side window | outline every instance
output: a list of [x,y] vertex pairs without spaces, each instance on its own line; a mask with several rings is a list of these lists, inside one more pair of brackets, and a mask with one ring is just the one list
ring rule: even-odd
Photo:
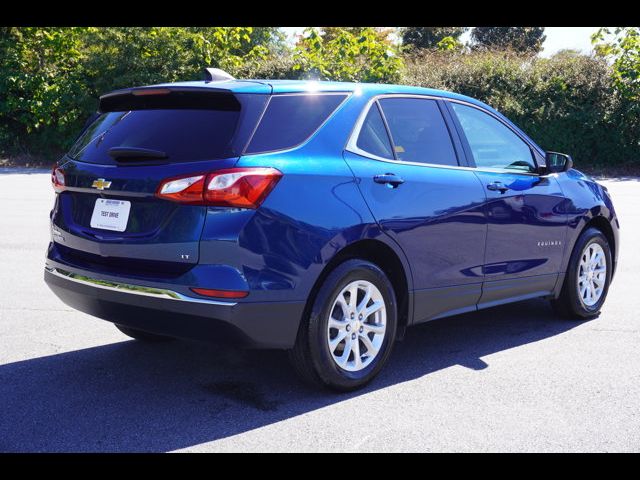
[[394,158],[389,137],[378,107],[375,102],[371,107],[363,123],[357,142],[357,147],[364,151],[383,158],[392,159]]
[[303,94],[301,95],[274,95],[271,99],[265,112],[247,148],[246,153],[256,153],[280,150],[292,148],[302,143],[315,133],[322,124],[338,107],[346,98],[347,94]]
[[462,127],[472,152],[477,167],[504,169],[527,172],[531,173],[536,171],[535,165],[530,148],[519,136],[501,122],[490,115],[476,108],[457,103],[451,102],[452,107]]
[[397,159],[401,161],[457,166],[458,162],[449,132],[436,101],[428,99],[410,98],[384,98],[379,102],[388,125],[392,139]]

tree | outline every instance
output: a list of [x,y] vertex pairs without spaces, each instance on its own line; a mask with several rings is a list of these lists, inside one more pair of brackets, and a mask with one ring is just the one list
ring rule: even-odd
[[[622,119],[624,126],[617,131],[617,135],[625,140],[627,145],[632,145],[635,152],[635,159],[639,158],[640,148],[639,134],[640,130],[640,27],[616,27],[615,29],[601,28],[592,37],[592,42],[595,46],[595,50],[597,55],[606,59],[612,64],[612,70],[611,77],[616,90],[621,100],[619,108],[612,117]],[[634,159],[634,154],[629,158]]]
[[471,32],[472,39],[476,48],[496,49],[511,49],[518,52],[534,54],[540,52],[543,43],[546,38],[544,34],[544,27],[475,27]]
[[596,55],[613,60],[613,79],[617,88],[623,96],[635,102],[640,102],[640,27],[618,27],[614,29],[600,28],[592,37],[592,42],[595,46]]
[[82,50],[82,39],[87,29],[83,27],[4,27],[0,32],[0,109],[0,150],[27,150],[26,141],[39,141],[41,146],[46,144],[50,151],[60,146],[73,130],[78,117],[82,115],[82,106],[78,102],[78,92],[82,91],[81,63],[84,56]]
[[338,29],[332,30],[328,37],[315,28],[306,29],[304,37],[297,44],[294,51],[294,62],[293,69],[304,72],[319,79],[373,82],[395,82],[399,77],[403,63],[392,45],[380,40],[379,33],[372,27],[359,28],[357,32],[349,29]]
[[[446,44],[459,43],[459,37],[468,30],[468,27],[406,27],[402,29],[402,38],[403,44],[412,49],[436,49],[444,39]],[[446,37],[451,40],[445,40]]]
[[267,48],[271,54],[280,54],[285,52],[288,48],[286,35],[280,27],[252,27],[252,31],[249,35],[250,40],[247,44],[243,46],[243,50],[236,52],[242,55],[246,55],[254,48],[260,46]]
[[260,62],[269,55],[269,48],[260,42],[277,34],[274,30],[256,32],[249,27],[0,27],[0,145],[0,151],[18,150],[53,151],[66,148],[85,120],[96,109],[98,96],[114,89],[155,83],[199,79],[203,78],[203,69],[209,66],[222,68],[234,74],[239,70]]
[[356,36],[359,36],[366,32],[373,32],[377,41],[388,45],[392,45],[391,35],[394,30],[393,28],[379,27],[322,27],[321,31],[321,35],[324,41],[330,41],[334,40],[339,36],[346,32]]
[[233,75],[244,64],[262,59],[268,55],[268,47],[257,44],[251,37],[254,31],[251,27],[115,27],[97,28],[93,27],[86,36],[84,48],[88,55],[85,63],[88,91],[94,97],[115,88],[181,80],[201,80],[204,67],[216,67],[224,69]]

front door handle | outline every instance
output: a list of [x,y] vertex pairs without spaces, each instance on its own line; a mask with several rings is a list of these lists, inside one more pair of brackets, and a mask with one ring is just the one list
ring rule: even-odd
[[392,173],[384,173],[386,174],[375,175],[373,179],[375,183],[384,184],[388,185],[392,188],[396,188],[405,181],[402,178]]
[[509,188],[501,182],[500,181],[496,181],[487,185],[487,189],[493,191],[499,191],[504,194]]

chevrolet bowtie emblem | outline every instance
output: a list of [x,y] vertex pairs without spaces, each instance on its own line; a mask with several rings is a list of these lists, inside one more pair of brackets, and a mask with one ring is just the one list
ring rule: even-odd
[[112,182],[110,181],[106,181],[104,178],[100,178],[92,182],[92,187],[97,189],[102,190],[110,188]]

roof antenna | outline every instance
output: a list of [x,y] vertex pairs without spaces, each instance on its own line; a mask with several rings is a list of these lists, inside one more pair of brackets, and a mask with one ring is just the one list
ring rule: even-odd
[[205,82],[222,81],[234,80],[235,78],[228,73],[221,69],[217,68],[205,68]]

